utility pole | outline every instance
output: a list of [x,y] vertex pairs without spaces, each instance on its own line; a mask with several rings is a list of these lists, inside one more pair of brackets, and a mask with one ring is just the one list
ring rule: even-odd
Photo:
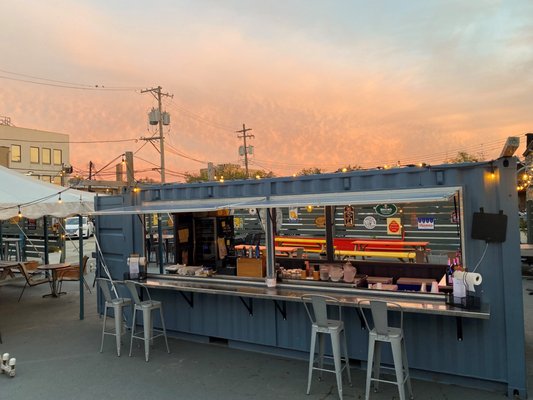
[[162,96],[173,97],[173,95],[166,93],[161,92],[162,88],[163,87],[159,86],[155,88],[141,90],[141,93],[149,92],[155,97],[158,102],[158,117],[159,131],[160,151],[161,163],[160,161],[161,167],[161,183],[165,183],[165,170],[164,147],[163,124],[163,113],[161,109],[162,107],[162,102],[161,100]]
[[238,139],[243,138],[244,142],[244,153],[245,163],[246,179],[250,178],[249,177],[248,162],[248,149],[246,139],[249,138],[254,138],[254,135],[248,134],[247,133],[247,132],[252,130],[252,128],[246,128],[244,122],[243,125],[243,129],[235,132],[238,133],[242,133],[242,136],[237,135]]

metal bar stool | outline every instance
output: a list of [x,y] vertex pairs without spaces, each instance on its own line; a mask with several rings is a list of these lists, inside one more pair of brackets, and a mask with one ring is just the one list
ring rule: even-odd
[[[364,321],[369,333],[365,400],[369,399],[371,385],[374,381],[374,388],[377,393],[379,382],[390,383],[398,386],[400,400],[405,400],[406,396],[405,387],[407,384],[407,390],[410,398],[413,398],[406,351],[403,332],[403,309],[399,304],[376,300],[362,300],[358,302]],[[380,379],[381,353],[381,342],[387,342],[391,344],[396,381]],[[391,307],[400,312],[400,327],[389,326],[388,317],[388,307]],[[371,328],[365,315],[364,308],[370,307],[373,323],[373,328]]]
[[[130,291],[134,304],[133,320],[132,324],[130,344],[130,350],[129,357],[132,353],[133,338],[137,339],[144,340],[145,348],[145,357],[147,363],[149,359],[150,345],[154,338],[164,335],[167,351],[170,354],[162,310],[162,304],[160,301],[152,300],[147,287],[139,282],[129,281],[125,281],[126,285]],[[143,336],[140,336],[140,332],[135,332],[136,316],[136,311],[142,311],[143,321]],[[152,310],[159,310],[162,327],[162,330],[153,328]],[[147,294],[148,300],[141,301],[137,288]],[[154,336],[153,331],[159,332]]]
[[[132,300],[128,298],[122,298],[112,295],[109,287],[112,283],[111,280],[104,278],[96,278],[99,286],[102,291],[105,301],[105,306],[103,319],[104,319],[103,323],[101,345],[100,352],[103,352],[104,337],[107,335],[115,336],[116,338],[117,356],[120,356],[121,348],[121,338],[124,332],[122,328],[123,324],[122,323],[124,307],[132,305]],[[107,312],[108,308],[113,309],[115,324],[114,331],[107,331],[106,326]]]
[[[322,372],[328,372],[335,373],[337,383],[339,398],[343,399],[342,374],[343,370],[347,369],[348,380],[351,387],[351,379],[344,324],[341,318],[341,306],[339,301],[333,297],[313,294],[305,294],[301,298],[312,325],[308,379],[307,394],[310,394],[313,370],[320,370],[320,380],[322,377]],[[333,356],[324,356],[324,350],[325,345],[324,337],[325,334],[330,335]],[[338,319],[328,319],[328,311],[327,302],[332,304],[338,308]],[[327,369],[323,367],[324,358],[334,359],[334,369]],[[318,357],[315,357],[316,349],[316,341],[317,335],[319,338],[319,352]],[[343,347],[344,357],[341,354],[341,342]],[[311,301],[312,307],[307,303]]]

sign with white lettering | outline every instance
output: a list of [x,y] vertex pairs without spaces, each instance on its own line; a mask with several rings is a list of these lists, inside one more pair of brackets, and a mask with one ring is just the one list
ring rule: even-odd
[[417,220],[417,224],[418,230],[434,230],[435,228],[435,218],[433,217],[418,217]]
[[402,233],[401,219],[399,218],[387,218],[387,234],[392,235],[401,235]]
[[396,205],[392,204],[379,204],[374,207],[375,212],[379,215],[383,217],[390,217],[396,214],[398,210]]

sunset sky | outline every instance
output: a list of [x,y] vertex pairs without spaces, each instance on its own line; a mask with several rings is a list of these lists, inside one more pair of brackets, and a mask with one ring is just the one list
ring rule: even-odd
[[370,168],[386,164],[439,163],[463,151],[489,159],[498,157],[507,136],[521,136],[520,155],[523,150],[526,132],[533,132],[533,4],[530,0],[418,1],[328,1],[324,0],[254,1],[235,0],[187,1],[78,0],[20,1],[6,0],[0,13],[0,115],[8,116],[16,126],[70,134],[72,164],[77,172],[87,176],[89,160],[100,169],[127,150],[135,152],[136,178],[159,175],[151,170],[159,165],[159,154],[153,146],[137,139],[156,133],[147,123],[147,114],[157,103],[149,93],[141,94],[141,90],[159,85],[174,98],[164,98],[164,109],[171,114],[171,124],[166,131],[167,182],[182,181],[182,174],[205,168],[208,161],[216,163],[241,162],[237,150],[242,143],[235,132],[245,123],[256,137],[249,142],[255,147],[250,167],[274,171],[280,177],[314,166],[330,172],[349,164]]

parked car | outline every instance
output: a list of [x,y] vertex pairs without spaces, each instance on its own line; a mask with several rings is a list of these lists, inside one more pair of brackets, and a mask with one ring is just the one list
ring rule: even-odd
[[[65,227],[65,235],[68,237],[78,237],[79,225],[79,218],[77,217],[66,218]],[[82,217],[82,234],[84,238],[88,238],[94,234],[94,226],[92,221],[87,217]]]

